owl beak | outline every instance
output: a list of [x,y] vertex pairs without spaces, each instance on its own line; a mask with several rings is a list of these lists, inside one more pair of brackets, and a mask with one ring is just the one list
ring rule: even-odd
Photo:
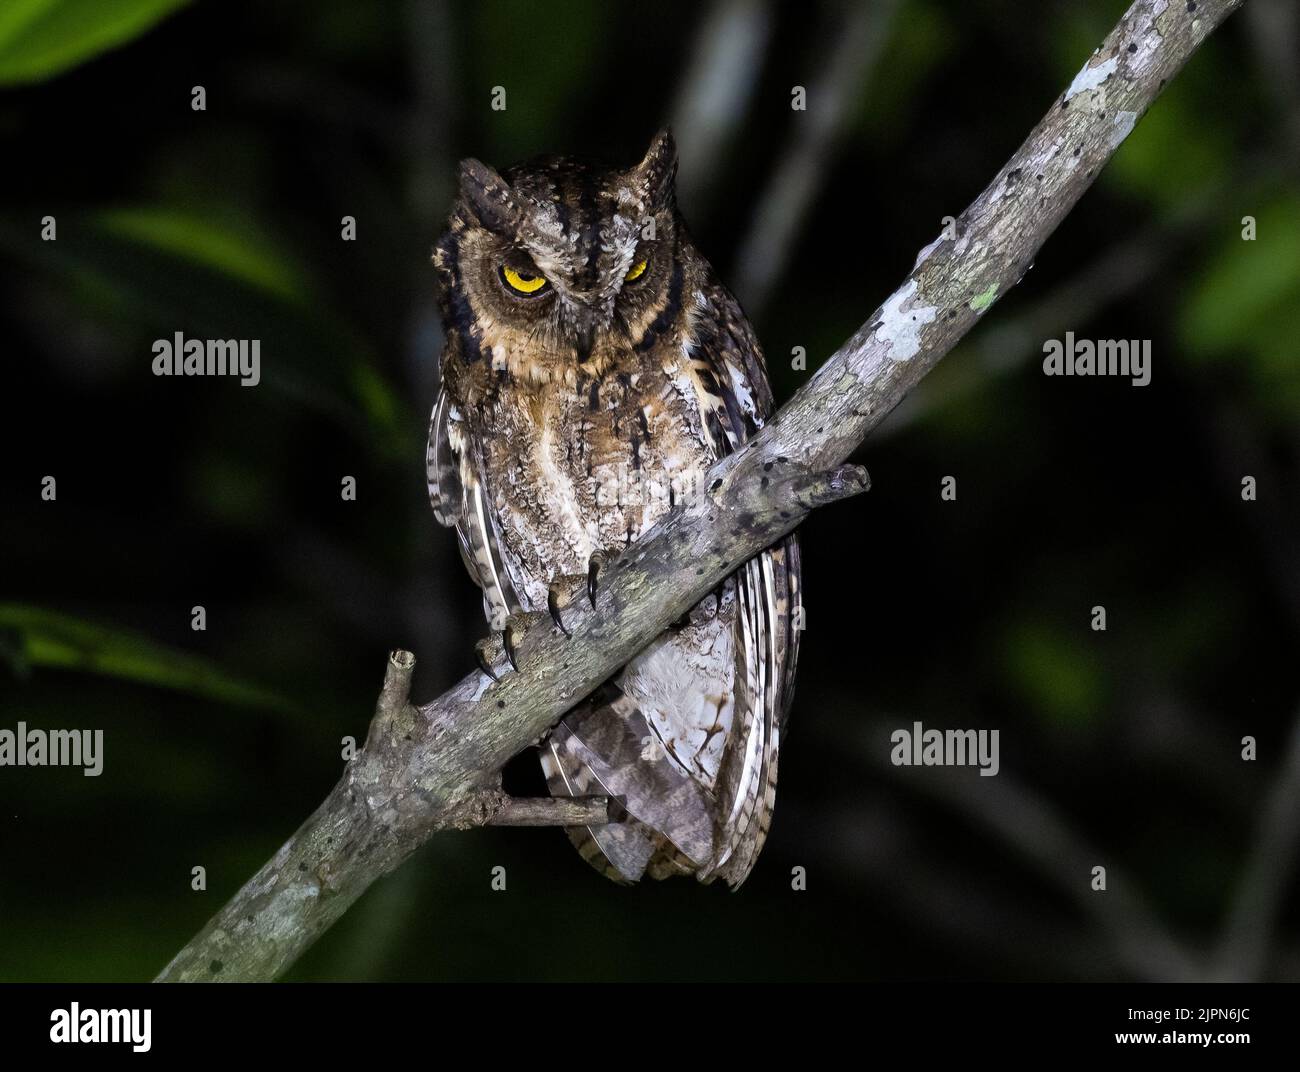
[[590,358],[595,338],[596,326],[589,322],[576,331],[574,337],[575,351],[580,364],[585,364]]
[[568,291],[563,293],[563,318],[564,328],[573,346],[579,362],[584,363],[589,360],[598,336],[609,329],[611,321],[610,310],[606,305],[598,302],[593,294],[582,291]]
[[574,302],[568,306],[568,330],[578,361],[583,364],[590,359],[597,335],[605,325],[598,309],[584,302]]

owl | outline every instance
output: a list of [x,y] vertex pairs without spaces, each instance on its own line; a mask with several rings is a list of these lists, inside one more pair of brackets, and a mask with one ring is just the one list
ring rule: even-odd
[[[457,202],[434,254],[446,340],[427,450],[428,488],[437,520],[455,530],[467,569],[482,591],[487,620],[497,631],[522,612],[548,611],[560,630],[569,600],[597,590],[600,564],[629,547],[685,496],[698,493],[708,467],[753,436],[773,409],[760,344],[739,306],[691,240],[675,204],[676,149],[669,131],[657,134],[641,162],[626,170],[547,156],[500,173],[474,159],[461,163]],[[746,563],[557,725],[539,747],[542,769],[554,797],[607,795],[625,811],[615,823],[567,830],[583,858],[619,883],[684,874],[737,887],[748,877],[767,834],[773,809],[780,742],[792,693],[798,642],[799,554],[792,536]]]

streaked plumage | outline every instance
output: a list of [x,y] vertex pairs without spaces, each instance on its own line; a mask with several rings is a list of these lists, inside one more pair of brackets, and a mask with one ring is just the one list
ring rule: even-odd
[[[760,348],[740,308],[690,241],[674,203],[675,150],[663,131],[640,164],[625,172],[552,157],[498,173],[473,160],[462,164],[460,197],[435,253],[447,339],[442,361],[443,385],[433,412],[428,453],[429,489],[438,521],[455,528],[468,571],[483,590],[485,614],[497,630],[515,612],[546,610],[550,586],[579,583],[594,556],[612,556],[640,537],[680,499],[695,492],[706,469],[760,427],[773,406]],[[797,650],[798,547],[793,537],[750,561],[563,720],[541,747],[542,763],[553,795],[610,794],[626,806],[626,821],[569,832],[585,859],[618,881],[689,873],[738,885],[748,874],[766,835],[772,811],[782,724],[789,705]]]

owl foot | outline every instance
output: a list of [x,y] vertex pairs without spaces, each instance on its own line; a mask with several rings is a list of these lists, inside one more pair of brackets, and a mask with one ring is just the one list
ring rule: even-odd
[[561,575],[554,578],[548,586],[547,607],[552,623],[567,637],[571,638],[572,634],[565,621],[563,613],[565,609],[571,607],[575,599],[580,598],[580,594],[585,592],[594,605],[595,575],[603,558],[598,561],[594,559],[587,576]]
[[571,637],[571,633],[565,625],[561,612],[561,594],[555,585],[551,585],[548,589],[547,603],[548,611],[554,623],[566,637]]
[[489,637],[478,640],[475,644],[476,659],[481,670],[494,681],[499,681],[499,677],[493,668],[494,644],[494,638]]
[[513,669],[518,673],[519,667],[516,652],[516,644],[523,639],[527,631],[523,615],[512,615],[501,635],[503,649]]
[[540,616],[521,613],[508,616],[504,627],[499,634],[480,639],[475,645],[477,662],[483,672],[496,681],[501,680],[496,668],[503,654],[513,670],[517,672],[520,668],[517,651],[519,645],[525,638],[531,621]]

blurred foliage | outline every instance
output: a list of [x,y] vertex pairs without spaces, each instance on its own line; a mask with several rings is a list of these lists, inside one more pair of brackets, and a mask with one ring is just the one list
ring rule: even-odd
[[[1256,237],[1250,241],[1242,240],[1243,220],[1226,222],[1227,235],[1211,255],[1186,295],[1180,322],[1180,336],[1190,358],[1240,370],[1260,408],[1278,423],[1293,424],[1300,409],[1300,362],[1297,358],[1297,342],[1300,338],[1300,198],[1289,194],[1262,205],[1255,216]],[[1267,241],[1268,256],[1260,256],[1255,248],[1260,241]]]
[[858,101],[853,133],[858,137],[895,139],[916,121],[915,112],[920,102],[917,88],[950,54],[957,43],[952,24],[944,9],[944,5],[933,0],[914,0],[906,5],[904,17],[897,21],[889,40],[889,63],[877,66]]
[[223,273],[240,282],[258,288],[279,299],[297,304],[305,304],[308,299],[308,284],[302,271],[287,261],[281,248],[256,232],[256,228],[245,220],[217,221],[209,217],[176,211],[165,207],[106,210],[98,214],[95,222],[110,234],[131,240]]
[[0,651],[9,661],[15,671],[26,678],[33,667],[68,669],[102,674],[148,685],[177,690],[231,704],[292,711],[293,705],[284,697],[228,675],[208,661],[166,648],[125,630],[95,625],[82,620],[34,607],[0,603],[0,630],[10,634]]
[[[475,4],[472,9],[470,67],[478,83],[485,87],[502,86],[507,88],[507,104],[490,127],[491,143],[483,153],[499,160],[516,160],[537,154],[536,131],[555,128],[583,107],[584,87],[591,85],[596,67],[607,58],[603,50],[615,8],[598,0],[573,0],[561,19],[521,20],[521,9],[515,4]],[[627,84],[621,91],[628,94],[643,93],[656,72],[634,66],[627,69]],[[517,79],[520,71],[527,71],[527,81]],[[535,62],[540,54],[548,59],[543,65]]]
[[1011,635],[1001,638],[1000,649],[1008,663],[1006,671],[1023,701],[1046,719],[1064,724],[1085,723],[1098,717],[1104,708],[1108,690],[1104,678],[1104,663],[1094,652],[1080,649],[1073,636],[1050,623],[1025,618],[1013,623]]
[[38,81],[52,77],[104,51],[127,43],[182,6],[190,0],[8,0],[0,12],[0,84]]
[[[315,806],[339,774],[339,739],[364,734],[389,647],[420,653],[417,695],[431,695],[472,667],[481,603],[425,502],[423,442],[441,340],[428,260],[463,155],[501,166],[547,151],[634,161],[675,108],[707,11],[684,1],[648,9],[585,0],[538,11],[512,0],[183,4],[12,0],[0,9],[0,134],[5,143],[0,241],[7,298],[0,319],[11,384],[1,396],[6,455],[0,632],[0,724],[105,727],[111,752],[100,779],[0,770],[0,907],[7,924],[0,979],[144,978],[157,969]],[[1290,669],[1300,634],[1296,419],[1300,409],[1300,152],[1280,140],[1287,107],[1236,18],[1172,83],[1018,285],[865,448],[872,494],[812,517],[805,531],[807,631],[774,831],[762,862],[740,896],[678,883],[619,891],[588,871],[557,831],[486,830],[440,838],[362,900],[294,971],[294,978],[1112,978],[1127,974],[1046,861],[1031,865],[971,816],[878,762],[892,725],[1000,728],[1004,779],[1050,802],[1105,859],[1128,863],[1173,929],[1209,943],[1237,879],[1299,698]],[[846,105],[843,131],[823,157],[809,215],[757,325],[780,399],[812,373],[789,367],[792,346],[822,362],[911,267],[917,249],[979,192],[1121,14],[1123,0],[1047,0],[1032,11],[1013,0],[903,0],[876,66]],[[744,112],[719,126],[721,170],[683,210],[699,245],[728,278],[764,191],[803,121],[789,109],[789,86],[814,84],[845,22],[842,5],[736,4],[769,29]],[[1152,340],[1152,386],[1043,378],[1040,344],[1065,333]],[[175,333],[262,340],[262,386],[150,376],[150,341]],[[1152,233],[1121,292],[1098,297],[1088,274],[1114,247]],[[1294,897],[1278,937],[1275,975],[1300,971]],[[543,791],[529,755],[506,770],[510,789]],[[509,866],[510,895],[488,893],[489,867]],[[1259,767],[1236,758],[1244,733],[1261,740]],[[809,867],[809,893],[790,896],[789,872]],[[208,867],[210,892],[188,890],[194,863]],[[938,500],[940,477],[956,473],[958,501]],[[1108,633],[1087,628],[1095,603],[1108,606]],[[1259,501],[1240,500],[1242,474],[1260,478]],[[34,488],[57,473],[58,501],[41,502]],[[189,630],[188,608],[207,607],[208,631]],[[357,477],[358,501],[340,501],[341,476]],[[38,240],[44,216],[57,217],[58,241]],[[341,217],[357,218],[357,242],[340,241]],[[206,87],[208,111],[190,110],[193,85]],[[490,109],[493,86],[507,88],[507,110]]]

